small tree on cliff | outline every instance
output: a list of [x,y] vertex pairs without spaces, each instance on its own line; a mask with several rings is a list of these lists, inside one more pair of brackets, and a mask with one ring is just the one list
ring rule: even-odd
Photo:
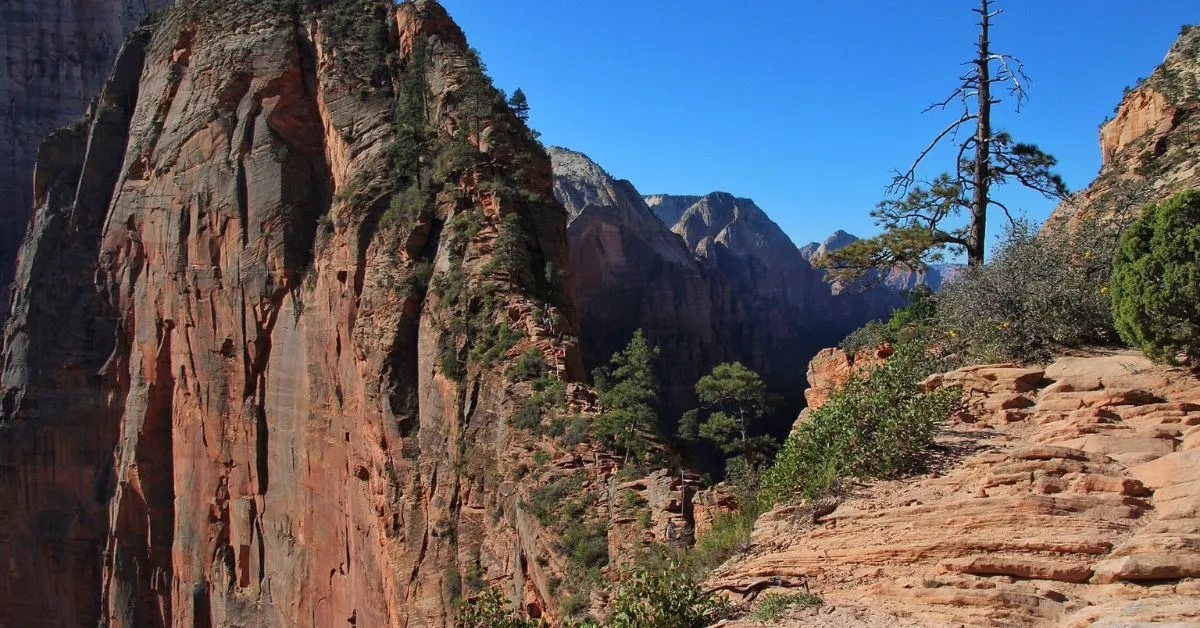
[[608,368],[600,371],[596,378],[596,385],[600,392],[599,400],[604,411],[597,421],[597,433],[623,454],[627,462],[633,457],[641,460],[649,450],[650,444],[649,434],[654,433],[657,415],[655,409],[658,399],[659,387],[653,373],[653,362],[659,355],[658,347],[651,348],[647,343],[643,332],[639,329],[634,334],[624,350],[613,355]]
[[[736,362],[720,364],[696,383],[696,391],[706,417],[698,426],[699,436],[714,443],[728,455],[727,471],[732,475],[750,474],[750,478],[737,478],[741,480],[753,479],[760,468],[768,462],[776,444],[770,436],[752,436],[754,424],[759,422],[770,406],[770,397],[762,380],[757,373]],[[686,419],[684,423],[696,420],[693,415]]]
[[[1006,86],[1019,111],[1026,97],[1025,86],[1028,81],[1019,59],[991,50],[990,22],[1003,11],[991,9],[991,0],[979,0],[979,36],[976,51],[959,83],[945,100],[931,104],[925,111],[961,107],[960,115],[935,136],[905,171],[896,173],[887,191],[897,197],[882,201],[871,214],[884,232],[875,238],[860,240],[828,256],[823,263],[837,280],[856,280],[871,269],[901,266],[920,271],[930,262],[937,261],[948,246],[964,251],[970,266],[980,265],[984,261],[987,214],[991,207],[1000,208],[1012,220],[1010,210],[992,196],[992,187],[1014,182],[1053,198],[1061,198],[1068,193],[1063,179],[1052,170],[1057,160],[1034,145],[1015,142],[1007,131],[993,129],[992,106],[1003,101],[993,96],[995,86]],[[922,185],[917,183],[917,170],[935,148],[946,141],[956,148],[955,168]],[[970,219],[961,227],[948,224],[965,209]],[[959,140],[961,132],[971,129],[969,137]]]
[[510,108],[519,120],[523,122],[528,122],[530,108],[528,102],[527,98],[522,89],[517,88],[508,100],[508,104]]

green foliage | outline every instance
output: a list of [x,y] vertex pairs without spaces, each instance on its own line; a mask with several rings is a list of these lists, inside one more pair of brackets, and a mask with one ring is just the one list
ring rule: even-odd
[[443,374],[451,380],[460,381],[466,376],[466,364],[460,358],[456,334],[447,332],[442,334],[439,339],[439,365]]
[[511,422],[514,427],[536,433],[540,430],[541,422],[541,409],[537,403],[529,400],[526,400],[511,417]]
[[581,477],[576,476],[556,479],[544,486],[533,489],[530,493],[530,497],[526,506],[528,511],[536,517],[542,525],[549,525],[553,522],[556,511],[568,496],[578,492],[582,485]]
[[511,381],[516,382],[534,380],[549,371],[550,367],[541,350],[536,347],[530,347],[521,354],[516,361],[507,371],[507,375]]
[[485,328],[480,336],[475,339],[475,344],[470,353],[470,358],[482,364],[492,364],[503,358],[512,347],[521,339],[521,335],[517,332],[505,321],[497,325],[491,325]]
[[494,588],[488,588],[473,599],[461,606],[455,624],[457,628],[538,628],[541,624],[537,621],[523,618],[519,612],[511,607],[500,591]]
[[540,467],[545,465],[550,462],[551,458],[548,452],[539,450],[533,454],[532,459],[534,463]]
[[839,477],[893,477],[922,468],[939,423],[947,419],[961,392],[952,387],[930,392],[922,391],[917,385],[927,376],[942,369],[921,344],[912,343],[898,346],[895,354],[883,365],[862,376],[853,378],[823,406],[812,413],[788,438],[772,466],[763,477],[761,498],[764,506],[787,501],[798,495],[812,498],[824,494]]
[[894,344],[904,341],[909,341],[928,328],[937,311],[937,303],[933,293],[928,287],[920,286],[904,295],[911,301],[908,305],[894,309],[890,318],[886,321],[872,321],[848,335],[840,344],[841,348],[852,355],[863,349],[875,348],[885,344]]
[[381,228],[408,223],[416,219],[431,204],[427,192],[415,186],[410,186],[395,194],[391,197],[388,209],[380,216],[379,227]]
[[937,297],[937,320],[945,348],[956,350],[967,362],[1038,361],[1049,359],[1056,349],[1109,343],[1115,340],[1108,290],[1115,236],[1103,238],[1100,225],[1089,225],[1076,235],[1066,233],[1038,235],[1034,226],[1018,221],[1008,229],[1006,236],[987,265],[967,268],[962,276],[946,284]]
[[642,568],[624,576],[618,584],[609,623],[614,628],[702,628],[722,619],[730,613],[728,605],[711,594],[705,592],[673,563],[669,563],[665,568],[651,570]]
[[592,422],[582,415],[577,414],[569,420],[562,436],[563,443],[567,445],[572,446],[588,441],[591,435],[592,429]]
[[823,601],[820,597],[804,591],[804,593],[784,594],[768,593],[760,599],[752,615],[756,621],[773,623],[783,618],[788,611],[795,607],[813,607],[822,605]]
[[[584,513],[578,511],[563,530],[560,538],[563,552],[571,565],[585,572],[591,572],[607,565],[609,560],[608,547],[607,521],[587,523],[578,518]],[[585,505],[575,502],[576,509],[582,511]],[[598,578],[598,571],[593,574],[594,578]]]
[[658,348],[649,347],[640,328],[635,333],[624,350],[613,355],[608,368],[597,383],[600,392],[599,401],[604,410],[597,421],[596,428],[598,435],[617,451],[623,453],[626,459],[643,459],[649,450],[650,442],[648,435],[655,432],[659,387],[653,372],[653,362],[658,358]]
[[[711,373],[698,380],[695,388],[706,417],[698,426],[698,436],[714,443],[733,460],[740,460],[748,472],[754,472],[768,461],[776,446],[775,441],[768,436],[756,436],[752,432],[771,404],[766,387],[758,374],[738,363],[724,363],[716,366]],[[683,430],[689,432],[695,417],[685,413]]]
[[755,504],[745,504],[743,508],[733,512],[719,512],[714,517],[712,526],[697,538],[693,547],[689,550],[684,558],[684,564],[689,572],[698,579],[703,577],[734,555],[750,549],[750,538],[754,523],[760,513]]
[[529,106],[527,98],[522,89],[517,88],[508,100],[508,105],[516,117],[523,122],[527,122],[529,115]]
[[511,213],[504,217],[502,226],[493,246],[492,257],[484,267],[483,272],[491,274],[503,269],[514,280],[522,278],[528,272],[530,265],[529,253],[519,214]]
[[1111,296],[1116,326],[1122,338],[1156,361],[1175,363],[1180,354],[1194,368],[1200,355],[1200,192],[1189,190],[1146,208],[1142,217],[1131,225],[1121,239],[1115,262],[1111,285]]

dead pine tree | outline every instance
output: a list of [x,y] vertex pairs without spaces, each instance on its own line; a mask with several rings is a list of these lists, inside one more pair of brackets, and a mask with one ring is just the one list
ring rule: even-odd
[[[924,112],[957,110],[960,114],[930,141],[906,170],[896,172],[887,190],[888,197],[871,213],[883,233],[873,238],[861,240],[834,253],[822,261],[832,280],[856,281],[872,269],[898,267],[923,272],[929,263],[942,260],[947,249],[964,253],[970,266],[983,264],[988,210],[997,207],[1012,221],[1012,212],[991,194],[996,187],[1015,182],[1051,198],[1062,198],[1068,193],[1064,181],[1053,170],[1057,160],[1034,145],[1015,142],[1007,131],[994,129],[993,106],[1004,102],[995,95],[1006,90],[1018,113],[1027,98],[1028,79],[1018,58],[992,50],[990,35],[992,21],[1003,12],[992,8],[992,0],[980,0],[980,6],[973,10],[978,16],[979,35],[974,57],[963,64],[966,69],[948,97],[927,107]],[[927,181],[918,180],[918,172],[939,144],[951,143],[956,149],[955,168]],[[965,224],[954,220],[965,211],[969,217]]]

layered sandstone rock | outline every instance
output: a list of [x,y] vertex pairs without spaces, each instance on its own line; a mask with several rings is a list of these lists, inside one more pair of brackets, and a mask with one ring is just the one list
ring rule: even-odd
[[[180,6],[128,39],[88,120],[52,135],[39,152],[35,192],[38,205],[20,254],[12,317],[5,330],[0,461],[0,624],[445,626],[465,585],[494,583],[532,610],[552,616],[559,603],[549,583],[565,559],[552,550],[554,537],[523,509],[530,486],[514,466],[535,448],[534,439],[505,420],[530,392],[530,382],[511,383],[504,373],[512,359],[531,348],[541,352],[553,378],[580,378],[574,315],[564,287],[541,269],[566,266],[565,213],[553,200],[549,160],[483,78],[462,34],[437,3],[352,0],[321,10],[304,3],[197,0]],[[500,335],[511,341],[493,352],[474,351]],[[587,395],[575,389],[569,407],[586,411]]]
[[[1122,353],[1105,356],[1061,359],[1045,369],[1014,365],[980,365],[929,379],[926,386],[961,385],[968,407],[939,438],[932,471],[927,476],[853,487],[832,512],[821,517],[800,517],[812,509],[790,506],[773,510],[758,521],[749,555],[729,561],[716,572],[709,584],[727,591],[764,578],[794,586],[805,585],[826,602],[820,611],[799,611],[777,625],[810,625],[828,614],[842,625],[1111,625],[1158,621],[1182,625],[1200,621],[1200,599],[1196,595],[1200,566],[1200,484],[1197,473],[1200,420],[1200,380],[1185,371],[1153,365],[1138,354]],[[795,592],[778,586],[763,592]]]
[[861,349],[852,354],[843,349],[835,347],[821,350],[809,363],[806,374],[808,386],[804,393],[807,404],[806,410],[816,410],[822,406],[854,376],[861,375],[882,364],[895,352],[889,344],[878,347]]
[[1087,221],[1129,220],[1147,203],[1163,199],[1180,191],[1200,186],[1200,161],[1196,156],[1200,140],[1200,55],[1200,28],[1185,27],[1163,61],[1148,77],[1126,92],[1113,117],[1105,121],[1100,130],[1100,145],[1103,164],[1095,180],[1086,188],[1058,206],[1047,222],[1046,229],[1075,228]]
[[15,259],[32,205],[32,182],[34,160],[40,144],[51,131],[81,117],[104,83],[123,38],[151,11],[168,4],[167,0],[87,0],[82,2],[62,0],[10,0],[5,2],[0,27],[0,50],[4,61],[0,65],[0,234],[0,321],[7,316],[8,287],[13,277]]

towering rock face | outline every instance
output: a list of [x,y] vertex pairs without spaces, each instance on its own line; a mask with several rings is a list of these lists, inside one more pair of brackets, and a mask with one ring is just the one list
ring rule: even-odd
[[[553,607],[542,566],[557,560],[521,506],[522,490],[507,463],[528,440],[504,421],[529,390],[505,377],[506,362],[530,348],[538,349],[559,378],[580,376],[573,312],[563,287],[541,270],[567,264],[565,213],[553,200],[549,160],[491,88],[459,29],[436,3],[350,0],[322,10],[286,1],[200,0],[180,5],[128,39],[88,120],[53,134],[38,151],[36,209],[19,257],[13,312],[5,331],[0,431],[0,625],[445,625],[466,572],[500,584],[535,608]],[[476,352],[502,328],[515,340],[494,352]],[[553,323],[538,322],[534,308],[559,310]]]
[[[830,294],[784,234],[752,202],[719,193],[703,197],[654,196],[643,199],[628,181],[617,181],[584,155],[563,149],[552,149],[556,197],[566,206],[571,217],[568,229],[571,264],[571,293],[581,317],[581,346],[589,367],[603,365],[640,328],[660,351],[660,376],[664,389],[664,414],[668,419],[695,405],[694,384],[720,362],[739,361],[762,374],[771,388],[787,396],[776,430],[784,434],[802,400],[804,364],[819,348],[836,342],[844,331],[829,321]],[[693,241],[672,230],[660,218],[677,214],[690,222]],[[756,234],[761,231],[772,239],[765,241]]]
[[549,151],[555,175],[555,197],[566,206],[569,215],[570,287],[580,319],[580,340],[585,362],[591,367],[605,365],[612,354],[624,347],[635,330],[642,329],[651,343],[660,348],[659,374],[668,408],[678,410],[696,403],[692,386],[718,362],[736,358],[726,331],[728,323],[717,303],[730,299],[730,285],[701,266],[682,241],[655,216],[630,182],[614,179],[584,154],[554,147]]
[[[753,201],[721,192],[716,192],[698,198],[661,195],[648,197],[649,206],[683,241],[709,273],[723,277],[731,284],[733,301],[717,305],[733,317],[727,319],[733,345],[743,357],[743,361],[759,369],[772,388],[786,397],[794,409],[799,407],[803,373],[808,360],[821,348],[834,344],[845,334],[872,316],[843,310],[844,303],[833,295],[819,272],[813,268],[783,231]],[[681,213],[678,209],[690,201]]]
[[[169,3],[163,0],[6,0],[0,22],[0,115],[0,287],[0,306],[6,306],[17,251],[32,207],[31,188],[34,159],[39,145],[50,132],[80,117],[103,85],[122,40],[149,12]],[[0,321],[7,315],[7,307],[0,307]]]
[[1148,77],[1126,92],[1113,117],[1100,126],[1100,140],[1103,165],[1092,185],[1057,207],[1047,222],[1046,229],[1066,228],[1072,229],[1089,219],[1109,219],[1133,213],[1146,203],[1163,199],[1177,192],[1200,186],[1200,159],[1196,150],[1200,145],[1200,27],[1185,27],[1163,61]]

